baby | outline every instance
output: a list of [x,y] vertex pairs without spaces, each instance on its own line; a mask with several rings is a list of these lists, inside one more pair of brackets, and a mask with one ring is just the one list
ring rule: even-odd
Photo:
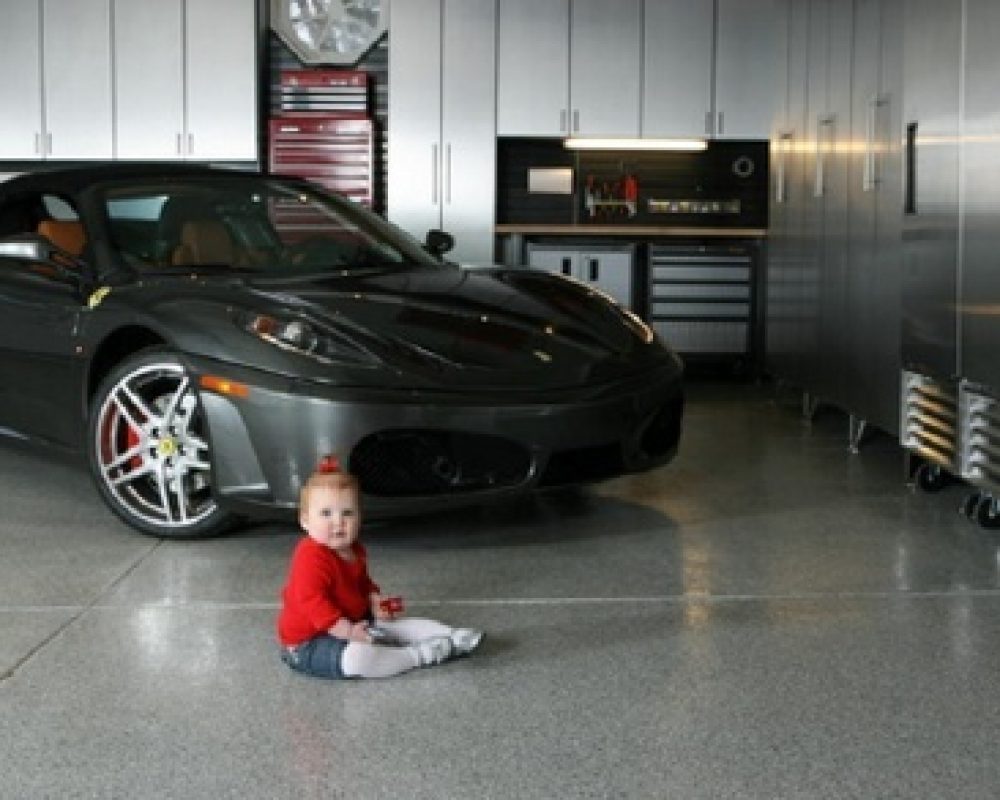
[[366,551],[358,539],[360,526],[360,490],[356,477],[341,470],[336,458],[327,455],[301,489],[299,509],[300,524],[306,534],[297,544],[292,556],[287,582],[282,593],[282,606],[277,623],[282,660],[296,671],[322,678],[391,677],[421,666],[436,665],[451,657],[470,653],[481,641],[483,632],[468,628],[452,628],[430,619],[397,617],[399,604],[383,596],[368,574]]

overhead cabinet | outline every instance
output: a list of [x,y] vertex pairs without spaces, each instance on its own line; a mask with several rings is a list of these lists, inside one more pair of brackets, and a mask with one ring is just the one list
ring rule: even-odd
[[712,2],[692,2],[688,0],[645,0],[643,26],[642,135],[650,137],[705,137],[735,139],[768,139],[775,109],[775,87],[784,83],[784,51],[781,27],[783,9],[777,0],[716,0]]
[[422,240],[429,229],[445,229],[455,237],[456,247],[448,258],[485,264],[493,260],[493,229],[495,213],[495,99],[494,78],[495,0],[411,0],[393,5],[390,21],[389,56],[388,219]]
[[53,0],[3,0],[0,9],[3,22],[0,26],[0,68],[7,77],[0,86],[0,106],[8,112],[0,129],[0,158],[12,160],[109,158],[113,155],[112,136],[112,62],[110,24],[110,0],[78,0],[70,4]]
[[257,158],[256,24],[253,4],[240,0],[133,0],[115,3],[115,81],[117,157],[124,159],[207,160],[252,160]]
[[618,0],[612,4],[602,0],[500,0],[497,21],[497,134],[515,136],[638,136],[640,115],[642,0]]

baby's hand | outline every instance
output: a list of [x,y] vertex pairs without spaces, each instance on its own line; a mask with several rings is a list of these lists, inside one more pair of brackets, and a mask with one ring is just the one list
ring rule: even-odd
[[366,643],[371,643],[372,639],[369,633],[368,634],[367,624],[363,622],[353,623],[350,634],[349,640]]
[[393,619],[403,611],[403,602],[401,597],[397,596],[380,598],[377,604],[375,614],[379,619]]

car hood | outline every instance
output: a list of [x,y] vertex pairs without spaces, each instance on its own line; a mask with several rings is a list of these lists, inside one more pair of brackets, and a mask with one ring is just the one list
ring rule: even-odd
[[382,361],[412,376],[423,375],[438,385],[445,376],[449,385],[488,384],[509,387],[521,380],[532,388],[574,386],[583,381],[609,380],[671,356],[659,342],[650,342],[647,329],[594,290],[576,282],[541,272],[519,269],[422,269],[330,277],[276,283],[272,280],[248,281],[248,288],[268,305],[301,315],[352,340]]

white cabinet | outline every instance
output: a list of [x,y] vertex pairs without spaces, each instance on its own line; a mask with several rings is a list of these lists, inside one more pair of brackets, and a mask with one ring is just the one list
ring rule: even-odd
[[252,160],[257,158],[256,24],[254,6],[241,0],[132,0],[115,4],[115,78],[117,158],[128,159]]
[[766,139],[770,136],[775,107],[775,86],[784,86],[784,43],[781,36],[784,11],[778,0],[645,0],[643,36],[643,69],[642,136],[704,136],[733,139]]
[[498,135],[539,136],[597,135],[602,136],[635,136],[639,133],[641,26],[642,0],[618,0],[612,4],[603,0],[499,0],[497,24],[497,131]]
[[0,107],[3,111],[3,120],[0,126],[0,158],[14,160],[38,159],[43,153],[41,52],[41,7],[39,1],[3,0],[0,6],[3,22],[0,26],[0,74],[8,77],[0,82]]
[[390,19],[389,48],[388,219],[421,240],[431,228],[447,229],[455,238],[455,249],[447,257],[461,262],[492,263],[494,246],[496,130],[494,74],[495,0],[409,0],[393,4]]
[[712,2],[685,0],[645,0],[642,135],[654,137],[682,137],[711,135],[712,120],[714,6]]
[[0,87],[0,107],[6,110],[0,130],[0,159],[98,159],[112,157],[112,130],[110,0],[78,0],[71,4],[53,0],[4,0],[0,5],[0,68],[7,77]]
[[631,245],[588,245],[572,246],[553,243],[529,243],[526,248],[526,259],[529,267],[567,276],[591,285],[608,295],[625,308],[632,308],[633,287],[634,249]]
[[777,95],[776,88],[784,85],[786,68],[783,35],[784,6],[776,0],[717,0],[717,10],[715,71],[714,134],[717,138],[742,139],[766,139],[770,136]]

